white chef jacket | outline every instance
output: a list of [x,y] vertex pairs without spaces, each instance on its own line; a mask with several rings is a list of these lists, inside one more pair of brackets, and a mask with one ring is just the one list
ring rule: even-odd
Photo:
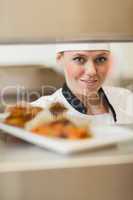
[[43,96],[41,97],[37,100],[31,103],[34,106],[38,106],[48,109],[52,103],[58,102],[63,103],[66,108],[68,109],[67,114],[69,115],[78,116],[89,120],[91,124],[116,124],[124,124],[133,123],[133,93],[130,91],[126,89],[118,87],[112,87],[104,86],[106,87],[102,87],[102,88],[104,92],[115,112],[116,116],[116,123],[114,120],[113,115],[110,109],[109,108],[109,113],[102,114],[92,115],[85,114],[78,111],[67,101],[62,92],[62,88],[58,89],[56,92],[51,95],[47,96]]

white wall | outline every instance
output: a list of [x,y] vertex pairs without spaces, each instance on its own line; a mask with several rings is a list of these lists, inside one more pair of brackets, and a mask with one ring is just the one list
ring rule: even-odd
[[48,67],[55,65],[55,45],[50,44],[46,45],[34,45],[30,44],[32,45],[0,45],[0,65],[4,66],[8,65],[12,65],[36,64],[42,64],[50,66]]
[[118,73],[121,77],[122,78],[133,78],[133,41],[131,44],[131,42],[129,43],[112,43],[111,46],[112,52],[114,55],[116,59],[116,67],[115,65],[116,73]]

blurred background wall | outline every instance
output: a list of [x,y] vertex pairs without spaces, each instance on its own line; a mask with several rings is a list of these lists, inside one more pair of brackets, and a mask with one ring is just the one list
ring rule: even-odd
[[[56,44],[35,44],[27,45],[21,44],[23,45],[0,45],[0,72],[1,80],[0,89],[7,85],[23,85],[31,89],[38,88],[45,84],[52,85],[58,88],[61,87],[64,80],[63,76],[63,71],[56,63]],[[133,45],[132,41],[127,43],[110,43],[110,46],[114,61],[112,68],[112,72],[105,83],[109,85],[122,86],[128,86],[128,84],[132,84],[133,78]]]
[[92,39],[99,38],[106,39],[113,38],[117,39],[128,38],[133,37],[133,28],[132,24],[133,14],[132,10],[133,8],[133,0],[113,0],[109,1],[105,0],[66,0],[28,0],[0,0],[0,42],[4,43],[15,42],[37,42],[48,41],[55,40],[53,41],[68,39],[78,40],[81,39]]

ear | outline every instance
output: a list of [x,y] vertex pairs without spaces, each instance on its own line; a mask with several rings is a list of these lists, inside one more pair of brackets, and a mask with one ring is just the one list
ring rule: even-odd
[[56,60],[57,64],[61,65],[62,61],[63,53],[57,53],[56,58]]

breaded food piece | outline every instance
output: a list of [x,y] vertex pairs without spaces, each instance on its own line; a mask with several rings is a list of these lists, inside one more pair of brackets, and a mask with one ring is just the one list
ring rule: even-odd
[[67,109],[63,104],[59,102],[56,102],[50,105],[52,106],[49,107],[49,111],[50,111],[52,115],[56,116],[64,114],[67,110]]
[[24,105],[16,105],[9,108],[8,107],[8,112],[10,113],[8,117],[4,120],[4,124],[5,122],[6,124],[15,126],[20,127],[24,127],[25,123],[29,121],[34,118],[37,114],[43,110],[41,107],[34,107],[28,104],[26,105],[28,106]]
[[32,129],[31,131],[36,134],[44,136],[55,137],[67,139],[81,139],[91,137],[91,135],[85,127],[78,127],[68,119],[64,118],[61,118],[63,119],[53,121],[53,122],[42,124],[41,125],[37,127]]
[[4,123],[10,125],[19,127],[23,128],[25,123],[28,121],[23,117],[14,117],[10,116],[6,119],[5,119]]

